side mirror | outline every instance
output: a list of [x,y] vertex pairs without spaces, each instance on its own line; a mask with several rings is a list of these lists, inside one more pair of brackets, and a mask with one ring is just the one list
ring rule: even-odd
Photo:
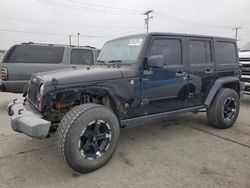
[[159,68],[163,67],[164,57],[163,55],[153,55],[155,56],[151,56],[147,58],[147,67],[158,68]]

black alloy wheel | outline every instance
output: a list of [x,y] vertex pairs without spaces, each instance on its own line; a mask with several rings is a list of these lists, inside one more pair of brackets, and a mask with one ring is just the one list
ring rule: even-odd
[[96,120],[98,121],[93,121],[89,123],[87,127],[83,129],[82,133],[80,134],[79,143],[79,150],[82,156],[86,159],[90,160],[94,160],[102,156],[107,150],[110,144],[112,133],[111,135],[111,131],[110,127],[107,122],[106,122],[102,120]]
[[223,117],[224,117],[226,121],[230,121],[235,115],[237,105],[234,99],[235,98],[229,97],[225,102],[223,108]]

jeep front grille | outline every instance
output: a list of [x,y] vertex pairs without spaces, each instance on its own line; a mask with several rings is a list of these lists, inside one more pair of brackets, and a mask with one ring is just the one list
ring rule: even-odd
[[37,83],[34,83],[32,80],[29,85],[28,93],[28,97],[33,104],[36,104],[37,97],[38,87]]

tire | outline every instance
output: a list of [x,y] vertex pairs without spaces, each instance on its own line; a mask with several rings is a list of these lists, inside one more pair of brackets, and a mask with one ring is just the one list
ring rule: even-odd
[[[207,118],[209,123],[214,127],[220,129],[224,129],[232,127],[237,119],[239,113],[240,105],[240,101],[239,96],[236,92],[235,90],[227,88],[223,88],[221,89],[220,89],[207,112]],[[231,113],[229,112],[232,111]]]
[[[81,173],[85,173],[93,171],[103,166],[110,160],[116,149],[118,143],[120,131],[118,119],[111,109],[107,108],[107,107],[95,104],[84,104],[75,107],[68,112],[62,119],[57,129],[55,140],[56,144],[56,148],[61,156],[72,169],[76,171]],[[97,136],[96,129],[98,130],[99,136]],[[104,140],[99,140],[101,138]]]

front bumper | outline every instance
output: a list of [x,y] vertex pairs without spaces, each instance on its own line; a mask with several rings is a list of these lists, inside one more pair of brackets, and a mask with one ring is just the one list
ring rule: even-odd
[[42,119],[41,115],[40,115],[34,111],[28,102],[14,100],[13,102],[8,105],[8,113],[11,117],[10,116],[11,125],[12,129],[17,132],[23,133],[29,136],[40,139],[42,138],[46,138],[48,136],[50,127],[51,127],[51,122]]
[[244,90],[246,91],[250,91],[250,75],[241,75],[241,81],[244,82],[245,88]]
[[246,91],[250,92],[250,82],[246,82],[244,83],[245,87],[245,91]]

